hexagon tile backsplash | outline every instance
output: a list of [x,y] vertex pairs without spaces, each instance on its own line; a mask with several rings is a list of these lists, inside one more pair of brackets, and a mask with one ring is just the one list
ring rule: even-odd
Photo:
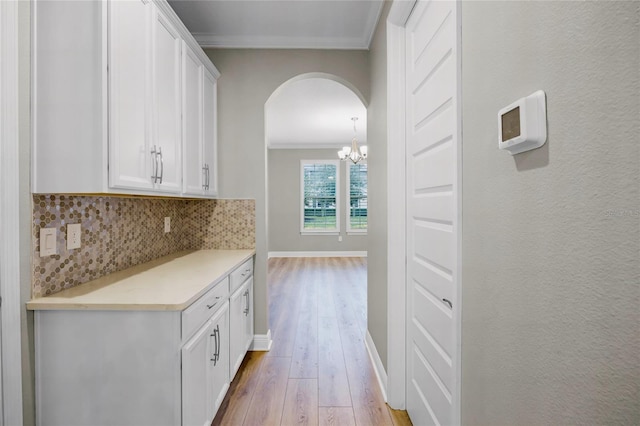
[[[124,269],[182,250],[203,249],[255,249],[255,200],[194,200],[65,195],[55,194],[38,194],[33,196],[33,243],[32,298],[49,295]],[[57,229],[57,255],[40,257],[39,248],[39,234],[42,227]],[[80,223],[82,227],[81,248],[66,250],[66,224]],[[164,217],[171,217],[171,232],[164,233]]]

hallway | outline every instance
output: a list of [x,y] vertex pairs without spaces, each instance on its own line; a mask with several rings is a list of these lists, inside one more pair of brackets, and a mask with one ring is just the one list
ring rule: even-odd
[[273,344],[270,352],[248,352],[212,425],[350,425],[411,425],[405,411],[390,410],[385,403],[364,343],[367,324],[366,277],[366,258],[274,258],[269,260],[269,273],[268,277],[270,322]]

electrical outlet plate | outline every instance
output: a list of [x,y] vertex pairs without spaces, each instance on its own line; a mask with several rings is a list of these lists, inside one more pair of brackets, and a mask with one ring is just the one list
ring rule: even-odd
[[57,254],[56,243],[56,228],[40,228],[40,257],[44,257],[53,255]]
[[170,221],[170,217],[165,217],[164,220],[164,231],[165,233],[169,233],[171,229]]
[[81,224],[67,224],[67,249],[76,249],[81,247]]

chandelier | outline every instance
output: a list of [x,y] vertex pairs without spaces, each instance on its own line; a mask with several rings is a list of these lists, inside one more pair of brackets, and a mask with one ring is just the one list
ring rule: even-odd
[[356,122],[358,119],[358,117],[352,117],[354,134],[352,141],[351,147],[346,146],[342,148],[342,150],[338,151],[338,155],[341,160],[345,160],[349,159],[355,164],[362,160],[365,160],[367,157],[367,146],[363,146],[359,147],[357,142],[356,135]]

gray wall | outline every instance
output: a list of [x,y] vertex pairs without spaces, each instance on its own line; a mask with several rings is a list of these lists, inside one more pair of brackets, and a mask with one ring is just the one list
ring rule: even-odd
[[205,51],[221,73],[218,90],[218,155],[220,196],[228,198],[252,198],[256,200],[256,243],[255,294],[255,333],[260,334],[267,333],[268,325],[266,274],[267,254],[267,153],[264,130],[264,105],[273,92],[284,82],[303,73],[318,72],[333,74],[349,82],[361,92],[366,101],[369,97],[368,51],[294,50],[207,49]]
[[[462,6],[463,143],[462,424],[639,424],[640,342],[639,324],[640,252],[639,145],[640,123],[640,2],[464,2]],[[543,148],[513,157],[497,148],[497,110],[539,88],[547,92],[549,140]]]
[[387,114],[386,19],[392,2],[386,2],[383,9],[370,49],[369,65],[371,73],[371,95],[368,110],[367,135],[369,148],[368,161],[368,194],[369,210],[368,239],[369,245],[367,266],[368,294],[368,329],[385,369],[387,369]]
[[300,208],[301,204],[300,171],[300,160],[321,160],[325,159],[336,160],[338,148],[334,149],[268,149],[268,221],[268,251],[367,251],[367,235],[346,234],[346,213],[347,198],[346,183],[346,163],[340,162],[340,222],[342,242],[338,242],[338,236],[316,235],[300,235]]

